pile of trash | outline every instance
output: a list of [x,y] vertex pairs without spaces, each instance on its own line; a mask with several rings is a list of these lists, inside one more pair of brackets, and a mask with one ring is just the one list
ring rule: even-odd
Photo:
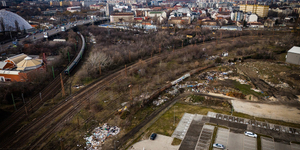
[[154,100],[153,103],[155,106],[158,106],[162,104],[168,100],[169,100],[169,98],[165,96],[164,96],[162,99],[159,95],[158,100]]
[[111,137],[116,135],[120,132],[120,128],[116,126],[110,126],[106,123],[101,127],[96,127],[93,131],[91,136],[84,138],[87,142],[86,141],[87,149],[92,150],[96,150],[101,149],[102,144],[104,144],[105,140]]

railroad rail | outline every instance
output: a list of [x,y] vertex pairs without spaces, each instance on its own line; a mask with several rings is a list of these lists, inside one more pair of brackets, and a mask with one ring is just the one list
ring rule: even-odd
[[[137,63],[127,67],[127,70],[123,69],[112,74],[103,79],[93,83],[89,86],[82,89],[78,92],[70,96],[63,101],[62,101],[45,113],[41,115],[31,122],[24,126],[20,129],[13,135],[0,143],[3,148],[19,148],[27,143],[28,143],[29,137],[33,137],[39,131],[43,131],[30,145],[24,146],[28,149],[38,149],[42,142],[47,139],[50,135],[58,130],[64,122],[68,120],[78,112],[82,107],[82,103],[90,98],[92,95],[97,93],[104,89],[106,86],[116,81],[115,79],[120,78],[125,78],[124,73],[128,71],[128,72],[132,71],[138,67],[138,63]],[[144,60],[147,64],[157,63],[162,58],[159,56],[155,56]],[[108,106],[111,106],[114,102],[112,100]],[[114,113],[116,109],[112,109],[111,113],[108,114]],[[110,115],[105,115],[107,116],[103,116],[103,119],[107,118]],[[50,124],[48,124],[52,121],[55,121]],[[184,52],[178,52],[181,53],[186,53]],[[45,127],[45,130],[42,129]]]
[[[45,101],[53,97],[58,94],[61,90],[61,86],[60,82],[61,82],[60,76],[57,76],[51,83],[38,94],[32,98],[29,102],[25,104],[11,115],[11,116],[2,122],[1,121],[0,127],[1,131],[0,132],[0,138],[2,142],[0,142],[1,147],[2,147],[1,143],[5,141],[11,136],[12,136],[11,133],[15,132],[13,133],[19,132],[20,129],[16,128],[23,121],[30,115],[32,114],[42,106]],[[81,50],[84,49],[85,45],[85,40],[83,36],[79,33],[80,38],[83,40],[79,41],[79,45],[81,45],[80,57],[81,55],[81,58],[84,51]],[[68,76],[62,76],[62,79],[65,84],[66,80],[67,82]],[[72,62],[69,66],[74,62],[74,58]],[[22,126],[21,129],[25,127],[26,126]],[[76,67],[74,66],[74,64],[72,68]],[[65,69],[64,71],[61,73],[64,73]]]

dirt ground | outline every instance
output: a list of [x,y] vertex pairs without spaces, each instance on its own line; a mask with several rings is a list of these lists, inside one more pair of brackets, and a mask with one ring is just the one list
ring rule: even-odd
[[286,105],[268,104],[263,104],[248,102],[243,101],[239,100],[232,100],[232,104],[235,112],[238,112],[246,114],[257,117],[274,119],[275,120],[280,120],[288,122],[299,123],[300,123],[300,108],[287,106]]

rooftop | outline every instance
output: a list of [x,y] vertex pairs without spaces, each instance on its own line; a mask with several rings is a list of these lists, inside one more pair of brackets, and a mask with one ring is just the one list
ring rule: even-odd
[[289,53],[293,53],[300,54],[300,47],[296,46],[294,46],[287,52]]

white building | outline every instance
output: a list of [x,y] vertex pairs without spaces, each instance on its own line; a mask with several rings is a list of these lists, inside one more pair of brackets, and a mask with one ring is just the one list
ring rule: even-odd
[[249,14],[251,15],[246,15],[246,19],[245,17],[246,22],[250,23],[251,22],[257,22],[258,18],[259,17],[255,14]]
[[293,64],[300,65],[300,47],[296,46],[293,46],[288,52],[286,56],[286,62],[289,63]]

